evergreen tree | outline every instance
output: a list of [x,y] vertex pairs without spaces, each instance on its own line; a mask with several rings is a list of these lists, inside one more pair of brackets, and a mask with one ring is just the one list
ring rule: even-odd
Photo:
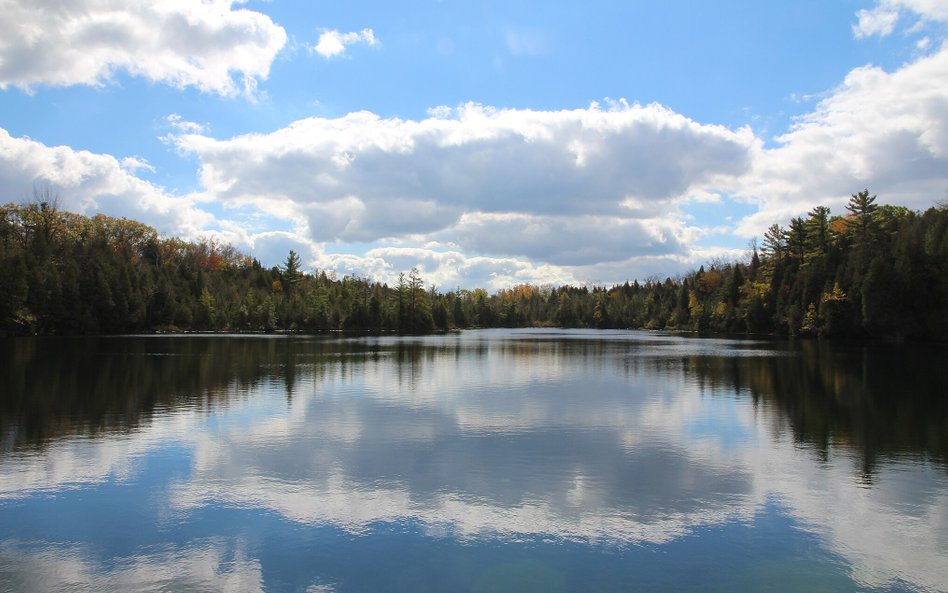
[[301,261],[299,255],[291,249],[282,267],[282,285],[287,294],[291,294],[296,291],[302,279],[303,275],[301,271]]
[[861,192],[852,195],[846,207],[852,216],[849,223],[855,231],[858,247],[864,248],[869,245],[874,227],[874,215],[878,207],[875,203],[876,195],[870,196],[867,188]]

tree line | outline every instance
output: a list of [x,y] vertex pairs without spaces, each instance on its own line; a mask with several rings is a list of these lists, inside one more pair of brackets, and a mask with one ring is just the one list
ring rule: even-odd
[[359,277],[336,278],[332,272],[303,270],[299,255],[291,251],[281,266],[267,267],[229,245],[209,240],[194,242],[160,237],[155,229],[136,221],[99,215],[88,217],[59,210],[51,200],[0,207],[0,333],[7,335],[125,333],[145,331],[293,331],[358,330],[420,333],[458,328],[554,326],[563,327],[671,329],[708,332],[943,340],[948,333],[948,207],[941,205],[920,213],[903,207],[878,204],[866,189],[852,196],[842,216],[821,205],[783,227],[773,224],[743,262],[713,262],[681,277],[628,282],[610,287],[518,285],[492,294],[481,288],[441,291],[426,285],[417,269],[401,274],[393,285]]

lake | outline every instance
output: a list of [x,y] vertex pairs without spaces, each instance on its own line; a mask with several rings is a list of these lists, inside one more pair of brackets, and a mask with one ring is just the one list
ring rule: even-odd
[[928,345],[832,344],[813,341],[709,339],[654,332],[569,330],[481,330],[430,336],[172,336],[0,339],[0,591],[59,591],[541,592],[948,591],[948,349]]

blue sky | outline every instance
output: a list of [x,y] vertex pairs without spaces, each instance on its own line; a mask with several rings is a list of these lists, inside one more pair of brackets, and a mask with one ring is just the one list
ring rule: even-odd
[[932,0],[753,2],[429,2],[399,3],[361,2],[75,0],[71,2],[0,0],[0,180],[3,202],[29,200],[34,187],[51,188],[67,210],[137,218],[170,235],[224,239],[272,266],[296,248],[310,267],[389,280],[415,265],[438,286],[498,288],[517,283],[606,283],[677,274],[718,257],[737,258],[763,229],[824,203],[840,214],[849,195],[868,186],[883,201],[922,209],[948,198],[948,4]]

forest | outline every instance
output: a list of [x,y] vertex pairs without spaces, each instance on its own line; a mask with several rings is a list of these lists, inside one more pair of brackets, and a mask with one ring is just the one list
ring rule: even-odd
[[473,327],[535,327],[644,328],[731,334],[761,334],[944,341],[948,335],[948,205],[943,204],[921,212],[879,203],[865,190],[852,195],[843,214],[835,215],[822,205],[782,226],[775,224],[749,250],[747,261],[712,262],[677,278],[635,280],[614,286],[540,286],[525,284],[491,293],[479,288],[441,291],[425,283],[417,268],[401,274],[393,285],[361,277],[337,278],[331,270],[304,271],[299,255],[291,251],[281,266],[267,267],[227,244],[160,237],[156,229],[136,221],[102,215],[87,217],[58,209],[52,199],[0,206],[0,335],[114,334],[157,331],[308,332],[339,330],[421,333]]

